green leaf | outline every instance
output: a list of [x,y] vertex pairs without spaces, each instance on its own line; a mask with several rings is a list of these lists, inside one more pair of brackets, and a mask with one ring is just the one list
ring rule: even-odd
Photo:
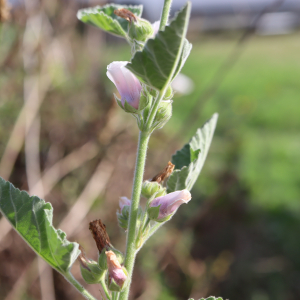
[[136,52],[130,63],[125,66],[136,75],[141,81],[154,88],[161,90],[168,85],[179,72],[188,56],[191,49],[191,45],[185,38],[187,30],[190,13],[190,2],[188,2],[184,8],[178,13],[169,26],[166,26],[164,31],[159,31],[156,35],[154,39],[149,39],[145,45],[143,51]]
[[40,256],[55,269],[63,274],[67,273],[73,264],[80,252],[78,249],[79,244],[69,242],[66,238],[66,234],[59,229],[57,230],[52,226],[53,210],[52,205],[35,196],[29,196],[27,192],[21,191],[0,177],[0,211],[8,220],[14,228],[36,253]]
[[128,9],[138,17],[142,16],[143,6],[139,5],[132,6],[112,4],[109,4],[104,6],[98,6],[79,10],[77,14],[77,18],[83,22],[100,28],[105,31],[117,36],[127,38],[127,35],[129,23],[128,21],[114,14],[114,10],[122,8]]
[[186,189],[191,190],[198,177],[199,176],[206,158],[212,139],[218,118],[218,114],[214,114],[210,120],[205,123],[203,127],[198,129],[196,133],[192,138],[190,142],[184,146],[181,150],[177,151],[172,157],[172,163],[175,164],[175,169],[169,178],[167,182],[167,192],[169,193],[178,190]]

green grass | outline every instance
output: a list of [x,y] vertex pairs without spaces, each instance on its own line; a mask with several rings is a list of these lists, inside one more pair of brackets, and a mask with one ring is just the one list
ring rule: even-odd
[[[189,137],[203,121],[216,111],[220,113],[220,117],[217,129],[217,142],[213,143],[213,148],[208,161],[208,168],[213,167],[215,159],[225,166],[227,164],[221,161],[228,159],[228,150],[226,146],[232,142],[236,147],[235,151],[238,158],[234,166],[239,177],[250,190],[253,201],[263,206],[272,206],[283,205],[292,208],[300,208],[300,88],[299,80],[300,75],[300,38],[299,34],[289,36],[267,37],[254,37],[246,45],[241,56],[227,73],[225,78],[217,91],[203,104],[201,103],[203,92],[212,82],[212,78],[235,45],[233,40],[207,40],[202,43],[196,43],[182,72],[191,77],[195,83],[195,91],[190,95],[174,100],[174,115],[166,129],[175,132],[183,125]],[[181,119],[194,111],[199,108],[198,119],[190,120],[182,125]],[[217,147],[222,146],[224,151]]]

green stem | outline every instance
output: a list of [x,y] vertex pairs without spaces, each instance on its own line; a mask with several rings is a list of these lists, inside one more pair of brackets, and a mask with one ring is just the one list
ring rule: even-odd
[[166,87],[162,89],[159,93],[152,107],[146,122],[145,131],[150,132],[151,132],[151,130],[153,123],[155,117],[160,103],[164,96],[167,88],[167,85],[164,86]]
[[[107,300],[111,300],[111,298],[109,292],[105,283],[105,276],[106,275],[102,276],[100,283],[106,296]],[[104,273],[105,275],[105,272]]]
[[76,280],[70,272],[67,273],[62,275],[67,279],[65,280],[67,280],[83,295],[86,299],[91,300],[98,300],[92,296],[88,291],[84,289],[82,285]]
[[164,30],[168,20],[170,9],[170,5],[171,7],[172,0],[165,0],[160,22],[160,26],[159,30],[162,31]]
[[128,272],[128,276],[130,277],[130,281],[127,288],[120,294],[120,300],[127,300],[128,298],[131,280],[134,264],[136,253],[136,245],[135,245],[137,221],[139,202],[141,194],[141,190],[145,165],[146,156],[149,138],[150,138],[150,134],[146,132],[140,132],[139,137],[138,147],[137,154],[135,171],[133,185],[131,205],[130,209],[129,222],[127,237],[126,253],[125,262],[125,266]]

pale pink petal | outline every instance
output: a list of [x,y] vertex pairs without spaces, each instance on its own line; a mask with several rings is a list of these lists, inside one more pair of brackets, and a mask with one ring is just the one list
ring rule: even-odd
[[191,195],[189,191],[187,190],[183,190],[181,191],[177,191],[167,194],[167,195],[156,198],[151,202],[149,206],[152,207],[156,207],[160,205],[160,207],[158,219],[161,219],[166,217],[172,214],[178,209],[180,205],[184,203],[188,203],[191,199]]
[[110,80],[114,83],[119,92],[121,96],[121,100],[123,107],[125,103],[125,100],[134,108],[138,109],[139,105],[140,96],[142,87],[139,81],[134,74],[125,67],[128,62],[120,61],[116,61],[118,62],[114,62],[107,66],[107,75]]

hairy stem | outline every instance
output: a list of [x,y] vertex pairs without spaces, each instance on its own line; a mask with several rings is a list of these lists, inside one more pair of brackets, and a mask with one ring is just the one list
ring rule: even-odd
[[69,271],[68,273],[64,274],[63,274],[66,279],[87,299],[90,300],[98,300],[95,298],[86,290],[84,288],[73,276]]
[[100,283],[106,296],[107,300],[110,300],[111,298],[109,292],[105,283],[105,274],[101,279]]
[[151,130],[157,111],[159,107],[159,105],[163,98],[165,94],[167,88],[167,84],[159,93],[156,99],[155,100],[154,104],[153,104],[147,120],[145,128],[145,131],[151,132]]
[[[128,272],[128,276],[131,278],[133,270],[136,253],[136,245],[135,245],[138,210],[144,171],[145,165],[146,155],[150,134],[146,132],[140,132],[138,146],[134,179],[133,185],[132,196],[129,219],[129,223],[127,237],[126,253],[125,262],[125,266]],[[127,300],[128,298],[131,280],[128,286],[120,295],[120,300]]]
[[164,3],[163,9],[160,22],[160,26],[159,30],[162,31],[164,30],[168,20],[170,9],[170,5],[171,7],[172,0],[165,0]]

